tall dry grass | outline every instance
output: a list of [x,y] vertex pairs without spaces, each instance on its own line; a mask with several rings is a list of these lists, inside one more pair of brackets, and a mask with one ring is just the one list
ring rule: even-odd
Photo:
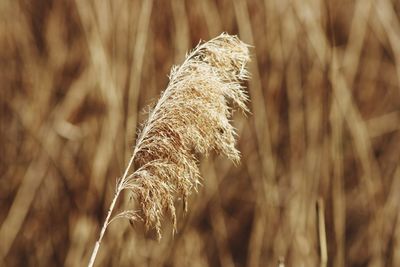
[[[241,165],[234,167],[223,158],[214,155],[200,161],[200,170],[205,178],[199,192],[189,197],[190,208],[185,216],[177,209],[178,233],[172,237],[173,224],[165,221],[161,242],[157,241],[157,231],[145,232],[140,223],[133,226],[123,220],[110,223],[96,261],[99,266],[278,266],[278,262],[291,266],[371,266],[400,266],[399,193],[399,110],[400,44],[399,2],[391,0],[327,0],[283,1],[279,0],[191,1],[64,1],[35,0],[31,1],[2,1],[0,5],[0,141],[0,266],[78,266],[86,262],[114,194],[115,182],[129,159],[136,139],[134,134],[147,115],[139,111],[155,102],[162,88],[167,86],[169,66],[182,62],[186,52],[201,39],[207,40],[223,32],[237,34],[241,40],[253,46],[254,55],[249,66],[253,78],[248,82],[251,116],[247,119],[234,116],[234,124],[240,137],[237,146],[242,153]],[[130,209],[134,203],[127,194],[117,205],[118,210]]]
[[[123,176],[117,182],[114,197],[112,201],[98,239],[94,247],[88,266],[93,266],[102,240],[106,230],[112,221],[119,218],[126,218],[133,224],[140,219],[144,220],[147,229],[154,228],[157,232],[158,239],[161,239],[161,220],[166,213],[171,217],[175,232],[177,228],[175,203],[178,199],[183,201],[184,210],[187,211],[187,199],[192,191],[196,191],[200,182],[200,174],[198,166],[198,155],[209,155],[211,151],[224,155],[231,160],[238,163],[240,159],[240,153],[235,147],[235,130],[229,121],[232,115],[232,109],[227,102],[232,102],[243,111],[248,111],[246,104],[248,97],[241,83],[249,77],[246,66],[250,58],[248,47],[235,36],[223,33],[211,40],[199,45],[189,54],[181,65],[173,67],[169,76],[169,84],[153,109],[149,112],[149,116],[143,127],[139,132],[133,152]],[[131,210],[125,210],[111,218],[116,203],[121,193],[128,189],[136,199],[140,207],[139,211]]]

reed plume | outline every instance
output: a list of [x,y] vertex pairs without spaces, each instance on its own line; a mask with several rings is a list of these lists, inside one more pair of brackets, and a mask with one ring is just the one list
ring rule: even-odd
[[[240,158],[240,153],[235,147],[235,130],[229,121],[233,110],[230,105],[247,112],[246,104],[248,97],[241,83],[249,77],[246,67],[249,57],[248,46],[235,37],[224,33],[219,36],[205,43],[200,43],[186,58],[182,65],[173,67],[169,77],[169,84],[154,108],[150,113],[147,121],[138,135],[133,154],[122,178],[118,181],[116,191],[108,213],[88,266],[93,265],[99,246],[108,224],[117,199],[122,190],[129,189],[139,204],[139,211],[125,211],[113,218],[126,217],[133,219],[142,218],[147,228],[155,228],[160,239],[161,236],[161,220],[164,214],[169,214],[176,230],[175,200],[182,199],[185,209],[188,195],[198,187],[200,176],[197,160],[198,155],[207,155],[213,151],[224,155],[237,164]],[[136,167],[135,171],[128,175],[132,166]]]

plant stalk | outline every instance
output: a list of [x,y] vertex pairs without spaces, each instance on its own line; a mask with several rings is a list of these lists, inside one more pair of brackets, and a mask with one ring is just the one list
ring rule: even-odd
[[88,267],[93,267],[100,245],[106,230],[109,224],[110,218],[118,198],[120,194],[123,189],[123,185],[128,175],[130,169],[133,163],[134,157],[134,155],[132,155],[122,178],[119,182],[113,199],[111,203],[106,217],[104,222],[98,239],[94,247],[90,260],[88,264]]

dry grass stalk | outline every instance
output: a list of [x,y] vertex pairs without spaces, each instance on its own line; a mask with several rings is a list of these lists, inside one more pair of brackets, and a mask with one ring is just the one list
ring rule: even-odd
[[[124,217],[135,220],[139,215],[143,220],[148,228],[155,228],[161,238],[161,219],[166,212],[170,215],[176,229],[176,219],[174,201],[182,198],[186,210],[186,201],[189,194],[198,187],[200,175],[197,163],[197,154],[207,155],[212,151],[225,155],[234,162],[238,162],[240,158],[240,153],[235,147],[235,130],[229,121],[232,113],[229,103],[231,102],[241,110],[247,111],[246,102],[248,98],[241,83],[249,77],[246,68],[249,57],[248,46],[235,37],[227,34],[223,34],[207,42],[200,44],[188,55],[182,65],[172,68],[169,85],[150,114],[148,119],[138,137],[133,154],[123,176],[118,182],[115,194],[88,266],[93,266],[94,261],[107,226],[111,222],[110,218],[119,194],[125,189],[130,190],[138,201],[140,208],[139,212],[125,211],[119,214],[115,218]],[[132,174],[128,175],[133,164],[136,170]]]

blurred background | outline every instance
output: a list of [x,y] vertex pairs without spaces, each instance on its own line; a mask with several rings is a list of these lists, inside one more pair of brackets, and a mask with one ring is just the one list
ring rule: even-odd
[[[239,132],[238,148],[242,153],[242,163],[237,166],[216,154],[200,161],[204,185],[190,197],[188,213],[179,212],[178,233],[173,237],[167,217],[160,242],[139,223],[132,226],[125,220],[114,221],[107,229],[95,266],[400,266],[400,16],[400,2],[395,0],[306,0],[302,1],[278,0],[205,0],[199,1],[121,0],[107,1],[1,0],[0,7],[0,266],[86,266],[114,192],[116,180],[123,172],[135,142],[136,132],[146,117],[146,112],[166,87],[171,66],[182,62],[186,53],[201,40],[207,40],[224,32],[237,35],[245,42],[252,45],[251,79],[248,84],[250,115],[235,114],[233,121]],[[118,210],[134,206],[127,191],[118,203]]]

